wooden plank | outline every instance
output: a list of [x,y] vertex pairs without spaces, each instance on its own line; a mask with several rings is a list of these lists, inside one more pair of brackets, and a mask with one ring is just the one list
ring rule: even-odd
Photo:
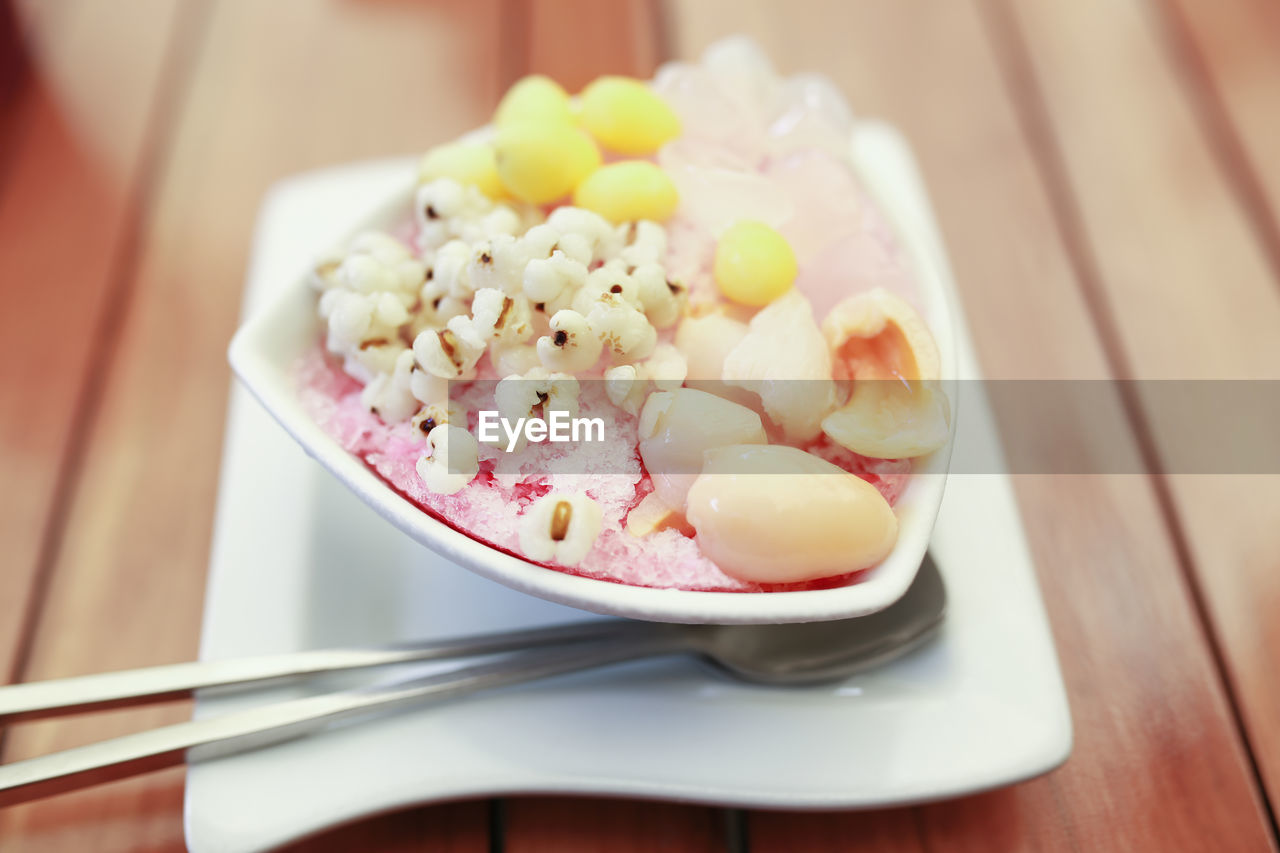
[[[636,801],[538,797],[508,799],[505,808],[507,819],[505,838],[507,851],[573,851],[577,850],[644,851],[656,849],[686,851],[723,849],[724,814],[714,809]],[[526,62],[515,73],[546,73],[573,93],[603,73],[650,77],[661,59],[659,8],[654,0],[629,0],[611,4],[570,0],[530,0],[520,5],[524,19],[510,24],[525,34],[522,49]]]
[[[68,523],[24,678],[39,678],[188,659],[196,653],[227,389],[226,344],[235,328],[252,224],[263,190],[284,175],[331,162],[419,150],[479,123],[497,96],[497,0],[451,0],[434,4],[232,0],[214,6],[201,44],[188,47],[196,64],[163,159],[140,246],[129,309],[121,325],[119,351],[101,381],[102,407],[93,423],[76,425],[86,445],[84,471],[75,484]],[[0,838],[31,838],[29,849],[108,850],[181,848],[180,775],[160,774],[0,813]],[[14,731],[5,758],[13,759],[187,717],[186,705],[163,709],[36,724]],[[458,815],[459,838],[472,848],[483,847],[486,833],[471,808]],[[441,806],[433,818],[449,824],[453,806]]]
[[27,62],[25,45],[19,19],[13,4],[7,2],[0,5],[0,163],[4,159],[8,149],[7,141],[13,134],[17,118],[11,115],[12,107],[24,81]]
[[[59,489],[84,428],[79,416],[96,368],[113,335],[107,319],[121,292],[121,267],[135,233],[140,190],[155,141],[157,106],[177,17],[173,4],[155,0],[136,1],[137,21],[88,0],[60,4],[57,16],[46,14],[11,24],[25,29],[24,49],[33,53],[4,121],[7,129],[0,187],[0,276],[7,306],[0,314],[0,480],[0,540],[6,544],[0,583],[0,679],[13,677],[27,614],[35,590],[47,534],[62,496]],[[84,104],[110,91],[112,110],[87,109]]]
[[1161,0],[1156,5],[1167,14],[1172,47],[1183,64],[1183,74],[1197,100],[1205,127],[1211,131],[1216,153],[1233,180],[1237,195],[1252,217],[1258,238],[1267,245],[1273,270],[1280,269],[1280,165],[1274,153],[1280,149],[1280,71],[1280,6],[1268,0]]
[[[1151,10],[1137,0],[1120,3],[1086,0],[1051,10],[1029,3],[1012,5],[1058,146],[1059,159],[1073,214],[1090,245],[1098,291],[1129,377],[1280,379],[1280,281],[1269,261],[1263,223],[1252,220],[1250,206],[1238,195],[1230,165],[1213,146],[1224,130],[1204,123],[1211,115],[1198,111],[1177,59],[1150,21]],[[1280,605],[1280,530],[1274,525],[1280,500],[1280,476],[1171,476],[1167,481],[1169,508],[1182,525],[1188,560],[1207,610],[1257,763],[1273,802],[1280,802],[1280,640],[1273,625]],[[1181,426],[1144,399],[1153,445],[1170,473],[1180,475],[1179,460],[1168,455]],[[1274,113],[1275,100],[1263,103],[1260,80],[1252,100],[1240,102],[1242,122],[1258,113]],[[1256,64],[1254,42],[1244,38],[1242,65]],[[1261,142],[1269,119],[1259,118],[1249,136]],[[1280,74],[1270,78],[1272,96],[1280,96]],[[1245,14],[1246,5],[1227,4],[1218,8]],[[1070,61],[1087,53],[1089,62]]]
[[861,812],[806,813],[762,811],[750,813],[749,830],[752,851],[803,851],[848,850],[854,843],[859,853],[905,853],[923,850],[916,811],[911,809],[897,809],[889,811]]
[[[900,814],[796,816],[783,825],[772,815],[754,819],[752,850],[791,849],[789,837],[808,838],[807,850],[846,849],[850,839],[870,834],[900,849],[1268,849],[1269,841],[1253,779],[1151,482],[1139,476],[1025,476],[1014,479],[1066,677],[1076,729],[1076,750],[1066,766],[1047,777],[997,794],[917,809],[920,840],[913,844]],[[818,68],[835,77],[860,113],[887,117],[903,128],[914,143],[946,237],[986,375],[1003,378],[1104,378],[1113,374],[1078,280],[1070,245],[1057,225],[1046,179],[1008,91],[993,38],[977,5],[907,0],[898,3],[796,1],[785,4],[685,1],[674,4],[676,53],[691,56],[721,32],[724,19],[760,40],[785,71]]]
[[524,797],[508,800],[504,850],[508,853],[567,853],[571,851],[721,851],[725,849],[724,821],[719,811],[703,807],[609,799]]
[[281,848],[278,853],[331,853],[335,851],[376,851],[380,853],[413,853],[430,850],[434,853],[467,853],[488,848],[487,804],[482,802],[467,802],[446,807],[424,807],[412,809],[340,827]]
[[601,3],[590,0],[521,0],[525,21],[515,21],[515,25],[523,24],[526,61],[521,73],[542,73],[550,76],[575,93],[600,74],[610,74],[649,77],[663,57],[661,38],[660,5],[658,0],[620,0],[610,3]]

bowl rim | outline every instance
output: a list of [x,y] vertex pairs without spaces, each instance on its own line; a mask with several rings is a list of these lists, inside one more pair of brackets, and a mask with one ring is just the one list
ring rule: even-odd
[[[818,621],[867,615],[889,606],[904,594],[922,562],[944,491],[958,416],[955,393],[948,393],[952,414],[948,444],[919,461],[894,509],[899,519],[899,539],[891,553],[854,583],[825,589],[769,592],[707,591],[643,587],[571,574],[539,565],[484,543],[432,516],[399,492],[327,434],[303,407],[292,371],[305,349],[290,347],[281,331],[308,325],[312,331],[306,346],[314,346],[318,324],[313,295],[302,270],[293,282],[272,295],[237,329],[227,353],[233,372],[259,402],[310,456],[390,523],[421,544],[477,574],[527,594],[596,613],[655,621],[732,624]],[[931,262],[924,236],[904,230],[901,216],[877,185],[884,178],[859,160],[855,143],[852,159],[863,185],[894,232],[914,273],[928,323],[939,345],[944,385],[956,377],[955,314],[949,280],[943,266]],[[363,230],[387,227],[402,220],[415,191],[412,181],[367,213],[347,233],[344,243]],[[866,121],[854,134],[888,131],[906,149],[895,131]]]

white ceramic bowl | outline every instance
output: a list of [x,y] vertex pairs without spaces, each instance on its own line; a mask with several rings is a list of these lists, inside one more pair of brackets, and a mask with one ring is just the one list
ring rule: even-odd
[[[866,615],[889,606],[907,590],[923,558],[942,497],[951,449],[950,444],[917,462],[917,468],[895,507],[900,523],[899,539],[891,554],[856,583],[833,589],[765,593],[713,592],[643,588],[565,574],[494,549],[439,521],[400,495],[323,431],[301,405],[293,372],[298,359],[321,339],[315,294],[306,284],[301,270],[295,283],[245,323],[230,344],[231,366],[250,391],[308,453],[377,512],[409,536],[469,570],[523,592],[563,604],[605,614],[658,621],[731,624],[817,621]],[[904,244],[913,261],[928,323],[939,341],[944,379],[955,377],[955,353],[948,284],[940,266],[923,256],[922,241],[899,227]],[[393,227],[408,217],[414,188],[408,185],[350,232]],[[889,205],[895,180],[912,180],[914,176],[878,173],[873,162],[860,161],[855,138],[854,161],[893,222],[903,221]],[[865,132],[886,132],[876,126]]]

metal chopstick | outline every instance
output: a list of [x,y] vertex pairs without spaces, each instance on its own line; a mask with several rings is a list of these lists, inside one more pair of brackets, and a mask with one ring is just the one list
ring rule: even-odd
[[140,705],[191,696],[196,689],[254,685],[313,675],[431,660],[477,656],[564,643],[602,641],[652,633],[654,625],[623,620],[596,620],[586,622],[412,644],[401,644],[379,648],[315,650],[267,656],[177,664],[5,686],[0,686],[0,724],[110,708]]
[[0,766],[0,807],[58,794],[196,760],[222,757],[286,741],[322,730],[334,723],[375,711],[397,710],[430,699],[439,699],[684,649],[675,634],[657,633],[645,641],[628,640],[591,645],[544,648],[512,653],[501,659],[425,677],[275,703],[252,709],[163,727]]

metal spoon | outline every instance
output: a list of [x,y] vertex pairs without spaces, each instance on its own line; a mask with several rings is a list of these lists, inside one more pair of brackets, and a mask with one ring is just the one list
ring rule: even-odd
[[[399,650],[404,657],[390,662],[381,658],[387,651],[345,653],[372,655],[364,665],[337,659],[337,665],[324,667],[315,659],[303,669],[281,672],[280,659],[248,680],[256,684],[285,677],[414,660],[522,649],[492,661],[420,678],[394,680],[362,688],[302,698],[160,728],[0,766],[0,807],[37,799],[183,763],[231,755],[318,732],[339,721],[475,692],[647,657],[685,653],[697,654],[736,677],[757,683],[797,685],[830,682],[881,664],[921,645],[936,633],[945,612],[946,592],[932,559],[926,558],[912,585],[900,601],[871,616],[828,622],[765,626],[717,626],[632,622],[604,622],[508,634]],[[179,666],[185,680],[180,689],[161,679],[159,692],[97,690],[88,701],[57,705],[46,695],[31,702],[29,688],[48,688],[52,683],[0,688],[0,715],[4,712],[5,691],[29,690],[8,705],[11,716],[27,717],[65,710],[139,703],[182,694],[193,685],[244,683],[247,679],[229,679],[224,668],[214,680],[198,678],[203,663]],[[86,677],[107,682],[124,674]],[[588,627],[592,643],[580,641]],[[66,698],[69,691],[62,689],[54,694]],[[525,645],[509,645],[518,636]]]

